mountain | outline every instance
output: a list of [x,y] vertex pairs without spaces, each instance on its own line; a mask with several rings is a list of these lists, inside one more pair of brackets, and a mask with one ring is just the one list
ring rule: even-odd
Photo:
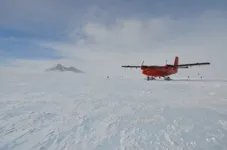
[[66,67],[60,64],[57,64],[57,65],[53,67],[46,70],[47,71],[61,71],[59,72],[70,71],[76,73],[82,73],[84,72],[74,67]]

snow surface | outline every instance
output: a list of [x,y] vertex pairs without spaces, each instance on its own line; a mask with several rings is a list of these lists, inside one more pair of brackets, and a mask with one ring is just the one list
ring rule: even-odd
[[189,81],[180,79],[173,81],[145,81],[143,77],[139,78],[115,76],[108,79],[104,76],[94,76],[86,74],[58,73],[42,73],[38,74],[2,74],[0,80],[0,149],[3,150],[42,150],[46,149],[51,150],[69,150],[73,149],[82,150],[112,150],[145,149],[149,150],[158,149],[178,150],[203,149],[222,150],[227,149],[227,82],[223,80],[193,80]]

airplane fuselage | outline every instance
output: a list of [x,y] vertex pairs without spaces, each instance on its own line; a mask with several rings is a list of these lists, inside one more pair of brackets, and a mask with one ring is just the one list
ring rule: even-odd
[[173,74],[176,74],[177,72],[177,68],[169,67],[167,65],[165,66],[157,66],[147,67],[141,68],[142,72],[142,74],[147,75],[145,76],[158,77],[164,77],[169,76]]

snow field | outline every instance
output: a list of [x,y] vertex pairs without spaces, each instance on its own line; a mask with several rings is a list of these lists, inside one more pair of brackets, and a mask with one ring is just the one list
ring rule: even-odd
[[109,79],[99,76],[90,76],[86,74],[80,75],[67,73],[61,74],[43,73],[45,74],[10,75],[4,76],[0,81],[0,149],[9,150],[7,149],[24,150],[30,149],[67,150],[75,149],[88,150],[107,150],[150,149],[170,149],[175,150],[206,149],[227,149],[227,82],[215,81],[209,82],[195,81],[197,82],[180,80],[176,81],[147,81],[142,78],[128,78],[112,77]]

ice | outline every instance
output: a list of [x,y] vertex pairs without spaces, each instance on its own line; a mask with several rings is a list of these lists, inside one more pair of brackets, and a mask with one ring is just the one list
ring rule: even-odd
[[107,80],[105,77],[86,74],[56,73],[46,73],[34,74],[30,74],[9,74],[1,76],[0,91],[0,149],[9,150],[43,149],[54,150],[71,149],[102,150],[155,149],[183,150],[198,149],[204,149],[208,150],[217,149],[227,149],[227,82],[219,80],[207,82],[210,80],[185,80],[181,79],[170,81],[147,81],[142,78],[133,78],[111,77]]

